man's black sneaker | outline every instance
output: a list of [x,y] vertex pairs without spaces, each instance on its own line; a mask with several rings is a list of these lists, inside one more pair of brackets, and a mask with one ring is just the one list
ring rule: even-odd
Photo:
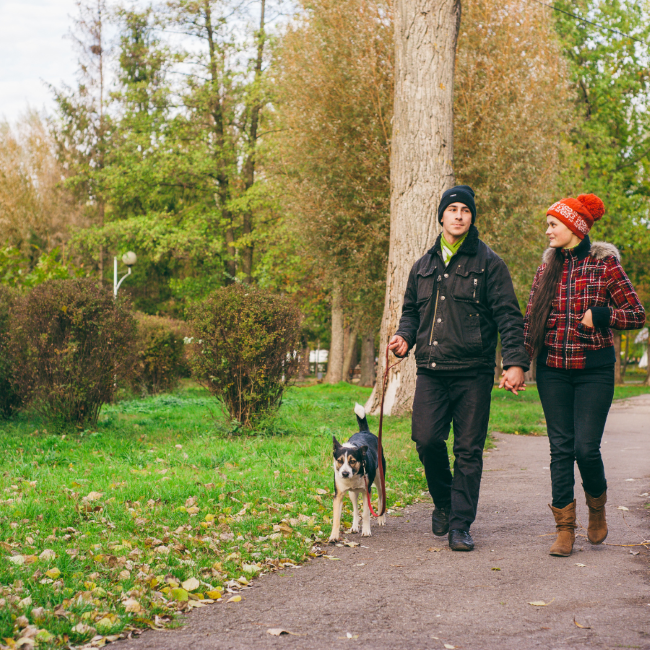
[[455,529],[449,532],[449,547],[454,551],[472,551],[474,548],[474,542],[469,532],[469,531]]
[[435,507],[433,511],[432,516],[432,531],[435,536],[443,536],[449,532],[449,508],[439,508]]

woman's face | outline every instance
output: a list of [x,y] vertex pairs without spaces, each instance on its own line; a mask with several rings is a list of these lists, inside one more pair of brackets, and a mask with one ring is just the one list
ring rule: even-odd
[[549,239],[549,245],[553,248],[559,248],[572,247],[580,242],[580,239],[565,225],[558,219],[549,214],[547,217],[548,228],[546,234]]

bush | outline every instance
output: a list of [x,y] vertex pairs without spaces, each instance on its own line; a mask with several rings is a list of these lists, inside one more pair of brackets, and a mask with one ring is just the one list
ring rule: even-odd
[[189,327],[182,321],[139,313],[136,315],[137,323],[137,338],[136,342],[137,358],[133,384],[135,388],[144,394],[155,394],[159,392],[171,390],[177,385],[179,378],[188,374],[188,368],[185,356],[185,349],[184,339],[189,333]]
[[94,426],[102,405],[112,400],[116,381],[128,375],[132,366],[135,323],[128,303],[123,300],[114,301],[112,292],[98,285],[97,281],[88,279],[50,280],[38,286],[16,303],[9,343],[10,353],[14,363],[15,378],[20,396],[42,416],[56,423]]
[[21,400],[13,383],[13,364],[9,356],[8,342],[9,343],[10,322],[12,309],[17,297],[15,291],[0,284],[0,418],[9,418],[21,406]]
[[220,398],[231,417],[249,429],[280,406],[284,390],[298,366],[297,350],[300,338],[301,317],[298,308],[286,297],[273,295],[249,285],[235,285],[218,289],[203,301],[188,308],[189,320],[195,338],[190,363],[197,379],[214,395]]

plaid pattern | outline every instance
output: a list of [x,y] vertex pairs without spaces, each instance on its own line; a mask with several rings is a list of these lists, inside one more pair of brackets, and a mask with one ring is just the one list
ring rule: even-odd
[[[573,251],[567,251],[564,266],[562,279],[552,304],[546,327],[545,345],[548,349],[547,366],[565,369],[581,369],[585,367],[587,350],[599,350],[613,345],[613,335],[611,329],[624,330],[640,329],[645,323],[645,312],[631,283],[617,258],[613,254],[598,260],[590,254],[579,260]],[[607,327],[587,327],[580,322],[589,308],[609,308],[609,322]],[[530,311],[533,297],[547,264],[542,264],[538,269],[533,282],[524,322],[525,344],[531,359],[533,350],[528,336]]]

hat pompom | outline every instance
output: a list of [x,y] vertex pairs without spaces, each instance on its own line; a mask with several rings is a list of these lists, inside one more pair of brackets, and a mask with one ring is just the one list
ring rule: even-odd
[[578,195],[577,199],[589,212],[592,216],[594,221],[599,220],[605,212],[605,207],[603,202],[599,197],[594,194]]

